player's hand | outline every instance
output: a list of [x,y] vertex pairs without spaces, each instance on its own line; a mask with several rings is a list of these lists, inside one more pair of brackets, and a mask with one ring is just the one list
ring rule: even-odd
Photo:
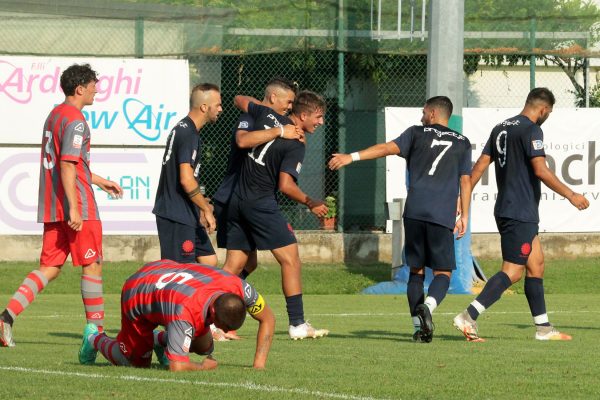
[[102,190],[106,192],[114,199],[118,199],[122,198],[123,194],[123,189],[115,182],[109,180],[105,180],[103,181],[98,183],[98,185]]
[[351,163],[352,162],[352,158],[350,154],[346,154],[334,153],[333,156],[328,163],[328,167],[332,170],[337,170]]
[[327,213],[328,212],[328,208],[323,201],[311,199],[309,198],[307,202],[307,206],[310,210],[311,212],[312,213],[318,217],[324,217]]
[[202,216],[204,216],[206,223],[202,223],[208,234],[213,233],[216,229],[216,222],[212,209],[208,211],[201,212],[201,218],[200,216],[201,221],[203,220]]
[[80,215],[78,210],[75,207],[70,209],[69,214],[69,219],[68,223],[69,227],[75,231],[81,231],[83,226],[83,221]]
[[573,194],[568,198],[572,205],[576,207],[577,209],[582,210],[583,210],[589,207],[589,201],[581,194],[573,192]]
[[218,362],[210,355],[206,357],[201,364],[203,370],[207,370],[216,369],[218,365]]
[[[208,226],[208,222],[206,218],[205,212],[201,209],[200,212],[200,222],[203,226],[207,227]],[[209,207],[211,212],[214,216],[214,207],[213,205],[209,203]],[[210,201],[209,197],[205,199],[208,201]]]
[[306,141],[305,140],[305,134],[304,132],[301,128],[297,126],[292,124],[287,124],[289,125],[284,125],[283,130],[283,138],[287,139],[298,140],[302,142]]
[[457,239],[461,239],[465,234],[468,226],[468,216],[461,215],[457,220],[454,228],[453,233],[457,234]]

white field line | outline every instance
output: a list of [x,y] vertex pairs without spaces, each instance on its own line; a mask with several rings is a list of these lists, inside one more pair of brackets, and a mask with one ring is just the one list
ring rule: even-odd
[[32,374],[55,375],[62,376],[100,379],[157,383],[180,384],[186,384],[222,388],[231,388],[242,389],[250,391],[278,393],[295,394],[306,396],[312,396],[320,398],[326,398],[348,400],[385,400],[377,398],[357,396],[331,392],[316,391],[299,388],[286,388],[275,386],[256,384],[251,382],[241,383],[219,382],[213,382],[197,380],[167,379],[142,377],[133,375],[125,375],[115,376],[92,373],[84,373],[61,371],[55,371],[18,367],[0,366],[0,370],[15,372]]
[[[367,312],[363,313],[308,313],[312,316],[343,317],[369,317],[408,316],[409,312],[378,313]],[[547,314],[599,314],[600,310],[557,310],[555,311],[547,311]],[[59,314],[55,313],[50,315],[34,315],[30,318],[48,319],[61,318],[67,317],[72,318],[81,318],[83,314]],[[485,315],[494,314],[500,315],[517,314],[523,314],[530,315],[530,311],[489,311],[485,310]],[[458,311],[446,312],[435,312],[435,315],[451,315],[453,316],[464,310],[456,310]],[[277,316],[287,316],[287,314],[280,313],[276,313]]]

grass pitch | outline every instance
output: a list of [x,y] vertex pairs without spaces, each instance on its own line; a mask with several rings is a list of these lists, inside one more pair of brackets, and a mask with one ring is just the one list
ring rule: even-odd
[[[79,270],[68,267],[16,321],[14,331],[17,348],[0,348],[0,399],[127,399],[131,398],[166,399],[202,398],[207,399],[351,399],[590,398],[599,398],[600,300],[594,277],[598,277],[599,259],[548,262],[546,277],[547,304],[551,322],[574,337],[573,342],[538,342],[533,339],[534,331],[522,286],[515,285],[514,294],[505,296],[479,319],[480,334],[489,341],[482,343],[467,343],[451,324],[452,317],[467,306],[473,295],[449,295],[433,315],[436,326],[433,343],[417,344],[411,342],[412,328],[404,295],[372,296],[358,294],[362,288],[389,276],[389,266],[306,265],[304,271],[306,315],[314,325],[331,329],[330,337],[317,340],[290,341],[286,332],[287,320],[284,300],[280,292],[279,269],[275,266],[262,267],[249,279],[265,297],[274,310],[278,320],[267,371],[252,371],[256,323],[249,319],[239,333],[245,340],[216,344],[215,356],[220,363],[218,370],[201,373],[171,373],[155,365],[148,370],[112,367],[99,355],[96,366],[80,366],[77,359],[84,319],[79,289]],[[132,263],[107,263],[105,268],[106,326],[109,335],[115,335],[119,328],[119,294],[122,283],[139,265]],[[0,307],[4,306],[25,275],[36,266],[0,262]],[[498,261],[482,261],[488,277],[498,268]]]

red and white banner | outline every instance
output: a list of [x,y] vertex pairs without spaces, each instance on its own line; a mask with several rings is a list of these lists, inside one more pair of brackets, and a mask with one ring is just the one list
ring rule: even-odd
[[[542,196],[540,204],[540,232],[600,232],[600,141],[600,111],[596,109],[555,109],[542,127],[544,134],[544,145],[548,164],[560,179],[575,191],[584,194],[590,202],[590,207],[583,211],[578,211],[566,200],[542,184]],[[463,112],[463,132],[469,139],[473,148],[473,163],[479,157],[493,127],[498,123],[519,113],[520,109],[465,108]],[[493,214],[494,205],[497,189],[493,164],[474,189],[472,197],[471,222],[472,232],[497,232]],[[394,139],[410,126],[420,124],[422,108],[386,108],[386,141]],[[406,197],[405,178],[405,161],[399,157],[388,157],[386,164],[386,201]]]

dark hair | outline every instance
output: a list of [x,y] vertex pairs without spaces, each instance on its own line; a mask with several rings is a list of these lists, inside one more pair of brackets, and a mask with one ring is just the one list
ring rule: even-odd
[[208,83],[199,83],[201,84],[197,84],[192,88],[189,101],[190,109],[192,109],[192,100],[195,93],[199,91],[205,92],[210,91],[214,91],[218,93],[220,93],[220,88],[216,84]]
[[535,88],[530,91],[528,95],[526,100],[526,104],[532,104],[537,101],[541,101],[553,107],[555,103],[555,98],[552,92],[548,88],[542,87],[538,87],[540,88]]
[[452,115],[453,109],[453,105],[451,101],[448,97],[444,96],[436,96],[432,97],[426,101],[425,105],[434,108],[440,109],[446,113],[448,118]]
[[311,113],[320,110],[325,113],[326,109],[326,103],[323,97],[313,92],[304,90],[300,92],[296,97],[292,107],[292,114],[299,115],[304,112],[307,113]]
[[268,96],[274,88],[279,88],[292,91],[296,95],[298,91],[298,84],[286,78],[282,77],[273,77],[267,84],[265,88],[265,96]]
[[237,295],[230,293],[226,293],[219,296],[214,303],[214,310],[217,318],[224,326],[228,330],[236,330],[240,328],[245,320],[246,312],[245,306],[243,300]]
[[93,81],[97,82],[98,80],[96,71],[93,70],[89,64],[73,64],[63,71],[60,78],[60,86],[66,96],[72,96],[75,94],[75,90],[79,85],[84,86]]

